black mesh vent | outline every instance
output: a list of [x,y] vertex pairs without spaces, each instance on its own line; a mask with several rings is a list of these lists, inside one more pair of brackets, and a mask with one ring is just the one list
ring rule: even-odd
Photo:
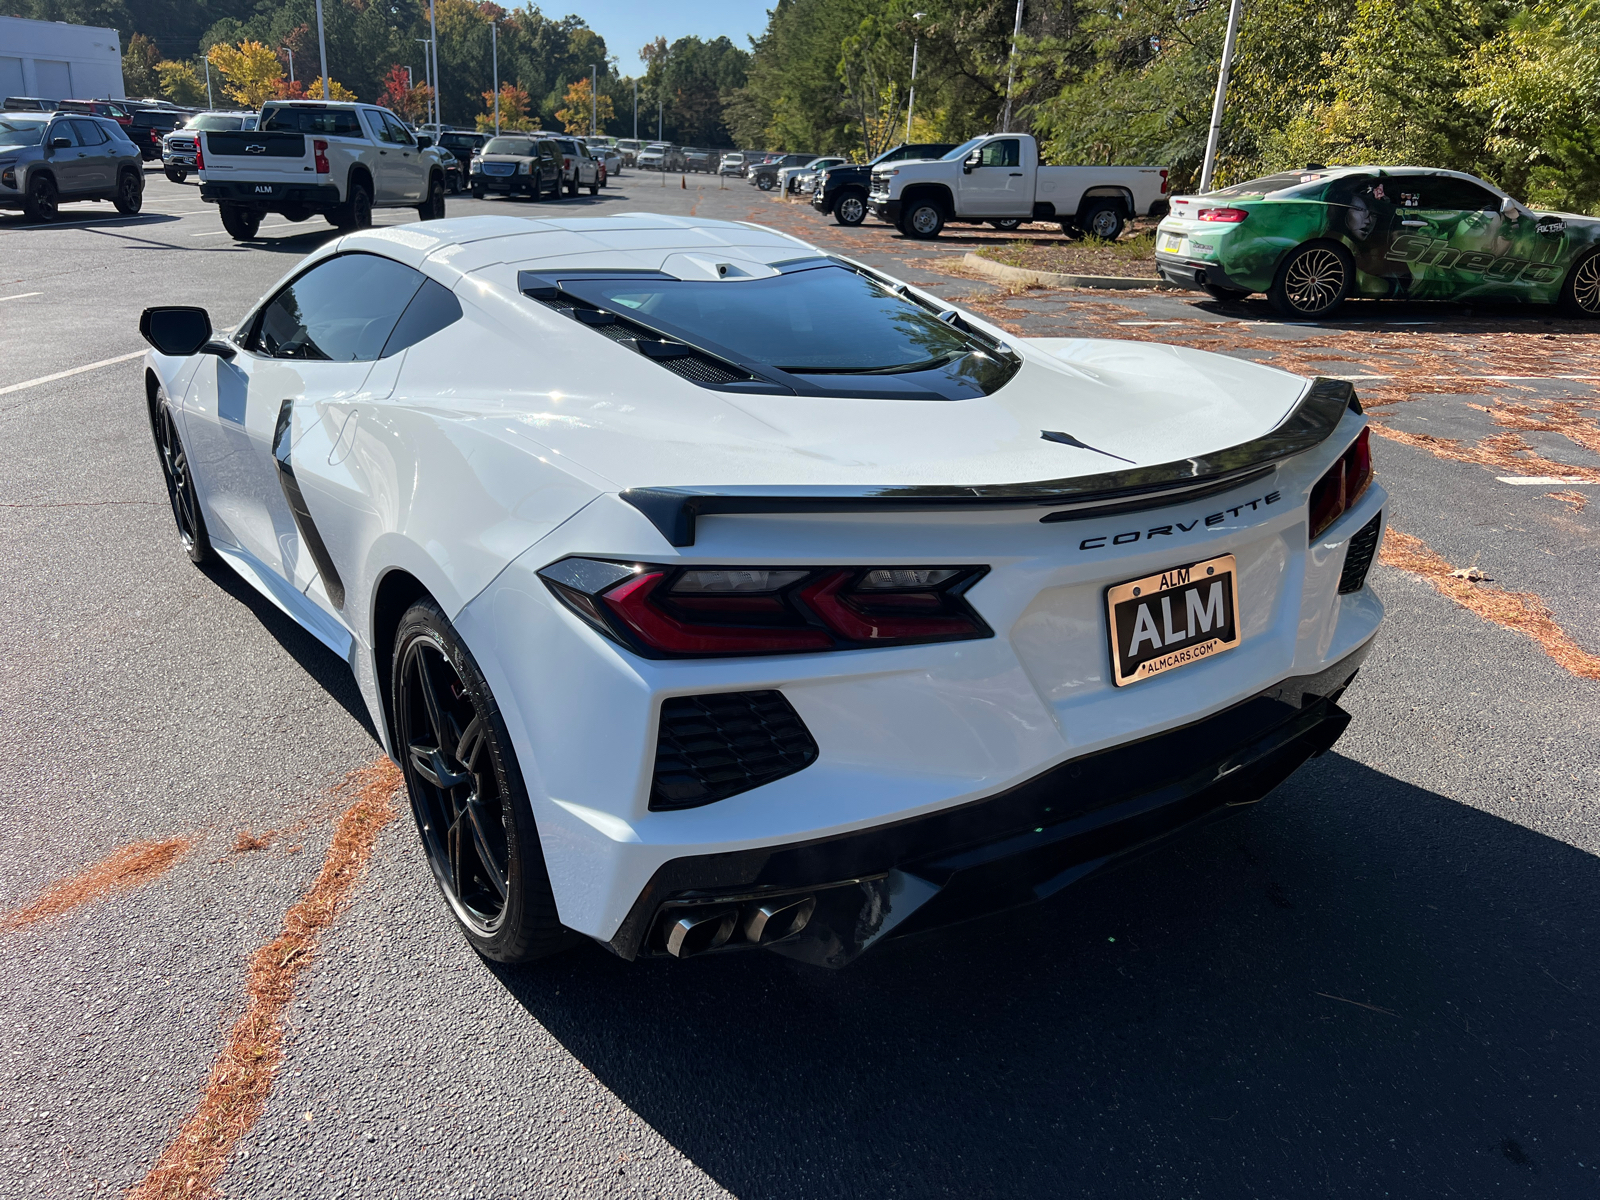
[[[753,381],[757,378],[749,373],[729,368],[713,356],[692,352],[684,353],[680,351],[677,356],[667,357],[647,355],[660,365],[689,381],[704,385],[717,385]],[[633,343],[640,340],[659,341],[657,335],[622,319],[603,324],[584,323],[597,332],[620,342]],[[578,311],[595,312],[590,306],[576,302],[564,295],[537,297],[541,304],[579,320]]]
[[1382,513],[1378,513],[1350,539],[1338,589],[1339,594],[1353,593],[1362,589],[1376,550],[1381,524]]
[[661,365],[688,380],[702,384],[724,384],[754,378],[747,374],[732,372],[714,359],[697,355],[686,356],[658,360]]
[[802,770],[818,758],[818,746],[787,699],[777,689],[671,698],[663,702],[650,806],[655,811],[688,808],[716,802]]

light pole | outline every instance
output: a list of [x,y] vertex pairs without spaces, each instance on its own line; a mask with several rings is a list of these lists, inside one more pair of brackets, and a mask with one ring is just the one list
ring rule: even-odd
[[1199,191],[1202,195],[1210,190],[1221,131],[1226,93],[1242,8],[1242,0],[1232,0],[1215,96],[1211,122],[1203,164]]
[[321,69],[323,99],[326,101],[330,99],[329,71],[326,56],[322,0],[317,0],[315,6],[318,34],[319,58]]
[[432,74],[431,59],[429,51],[430,39],[413,39],[424,46],[424,64],[425,84],[430,90],[429,106],[428,115],[432,113],[436,90],[432,85]]
[[289,57],[289,69],[291,85],[295,82],[295,76],[294,57],[292,49],[285,45],[283,48]]
[[206,68],[206,82],[208,102],[208,108],[215,108],[212,92],[211,79],[209,68],[209,50],[208,50],[205,64]]
[[591,64],[591,136],[597,135],[597,64]]
[[663,103],[658,97],[658,142],[664,141],[663,122]]
[[[906,125],[906,142],[910,142],[912,134],[912,116],[914,108],[915,92],[915,81],[917,73],[918,51],[920,36],[920,25],[914,37],[913,60],[911,71],[911,81],[908,102],[908,109]],[[913,19],[919,21],[926,14],[919,12],[913,14]]]
[[436,3],[430,2],[429,8],[430,30],[430,38],[432,53],[434,83],[433,90],[435,134],[439,131],[437,127],[442,124],[441,115],[442,111],[439,84],[439,66],[437,52],[437,35],[435,11]]
[[1012,112],[1012,94],[1015,70],[1016,42],[1020,34],[1020,29],[1022,21],[1024,0],[1018,0],[1014,25],[1013,38],[1011,46],[1010,61],[1002,132],[1009,132]]
[[638,80],[636,76],[633,81],[633,140],[638,141]]
[[493,67],[494,101],[494,124],[496,137],[500,134],[500,91],[498,83],[497,32],[497,21],[492,19],[491,24]]

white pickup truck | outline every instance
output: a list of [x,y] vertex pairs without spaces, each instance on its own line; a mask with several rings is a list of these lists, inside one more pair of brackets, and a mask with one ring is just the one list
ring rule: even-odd
[[1110,240],[1119,236],[1128,220],[1137,215],[1165,215],[1168,199],[1168,169],[1161,167],[1109,166],[1041,166],[1036,141],[1031,135],[1007,133],[975,137],[938,159],[886,163],[873,169],[868,205],[874,216],[898,227],[905,236],[920,239],[936,238],[947,222],[989,223],[1000,229],[1014,228],[1026,221],[1058,221],[1069,236],[1087,233]]
[[387,109],[367,104],[308,101],[268,101],[254,131],[203,131],[197,136],[196,163],[203,201],[218,204],[225,229],[238,241],[254,238],[265,213],[278,213],[297,223],[319,212],[335,227],[350,229],[369,226],[373,208],[413,207],[425,221],[445,216],[446,168],[439,149],[423,144]]

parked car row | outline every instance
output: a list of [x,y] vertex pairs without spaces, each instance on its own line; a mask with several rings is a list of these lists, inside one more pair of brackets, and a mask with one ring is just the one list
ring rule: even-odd
[[22,210],[31,220],[46,222],[56,219],[61,201],[111,200],[120,214],[133,215],[141,210],[144,179],[141,152],[119,122],[111,118],[73,111],[11,111],[0,112],[0,209]]

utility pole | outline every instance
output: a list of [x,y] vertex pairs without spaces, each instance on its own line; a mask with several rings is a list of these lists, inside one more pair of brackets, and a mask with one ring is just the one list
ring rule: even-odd
[[597,64],[591,64],[591,136],[597,135]]
[[212,92],[211,78],[209,68],[209,49],[206,59],[206,82],[208,102],[208,108],[215,108]]
[[430,90],[429,106],[427,115],[431,116],[433,109],[436,90],[432,85],[432,76],[431,57],[429,51],[430,39],[413,39],[424,47],[424,64],[425,84]]
[[1010,61],[1002,132],[1010,132],[1012,109],[1012,95],[1015,71],[1016,42],[1019,36],[1023,15],[1024,0],[1018,0],[1014,25],[1013,40],[1011,46]]
[[[920,36],[920,25],[914,37],[913,56],[906,125],[906,142],[910,142],[912,134],[912,116],[914,108],[915,94],[915,81],[917,73],[918,51]],[[919,12],[913,14],[913,19],[919,21],[926,14]]]
[[1210,127],[1203,164],[1199,192],[1203,194],[1210,191],[1221,132],[1226,94],[1242,9],[1242,0],[1232,0],[1227,27],[1224,48],[1218,78]]
[[295,82],[295,76],[294,57],[292,49],[285,45],[283,48],[288,55],[289,59],[289,69],[291,85]]
[[319,57],[321,67],[322,89],[322,98],[326,101],[330,99],[329,70],[326,55],[322,0],[316,0],[315,10],[316,14],[318,35]]
[[498,83],[497,28],[497,21],[491,20],[493,67],[494,95],[494,124],[496,137],[500,134],[500,91]]
[[[439,65],[437,51],[437,33],[435,12],[436,2],[430,2],[429,8],[430,30],[430,40],[432,49],[434,85],[433,91],[434,111],[434,123],[436,127],[442,124],[442,113],[439,83]],[[318,0],[319,6],[322,0]]]
[[662,118],[663,108],[662,102],[658,97],[658,142],[664,140],[663,129],[663,116]]
[[633,81],[633,140],[638,141],[638,114],[639,110],[638,101],[638,80],[636,76]]

